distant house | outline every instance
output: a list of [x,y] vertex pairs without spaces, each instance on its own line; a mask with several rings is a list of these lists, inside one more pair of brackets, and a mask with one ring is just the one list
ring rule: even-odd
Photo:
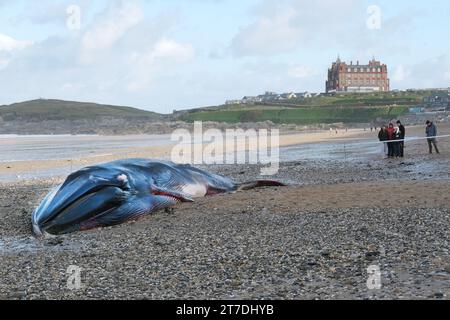
[[268,91],[264,93],[266,94],[260,95],[257,97],[263,102],[265,102],[276,101],[280,99],[280,95],[274,92],[270,92]]
[[448,92],[436,92],[430,96],[423,99],[423,107],[428,110],[437,111],[441,111],[450,110],[450,93]]
[[259,97],[250,96],[246,96],[241,100],[243,104],[248,104],[260,102],[263,100]]
[[312,94],[308,92],[300,92],[302,93],[298,93],[296,94],[297,98],[309,98],[313,97],[313,94]]
[[233,105],[242,104],[242,100],[227,100],[225,104],[228,105]]
[[291,92],[289,93],[284,93],[280,95],[280,98],[283,100],[287,100],[296,99],[297,97],[297,95],[295,93]]
[[263,102],[268,103],[273,102],[290,100],[302,98],[310,98],[321,94],[314,94],[307,92],[297,93],[291,92],[280,94],[270,91],[266,91],[264,94],[256,96],[246,96],[239,100],[228,100],[224,103],[227,105],[246,104],[251,104]]

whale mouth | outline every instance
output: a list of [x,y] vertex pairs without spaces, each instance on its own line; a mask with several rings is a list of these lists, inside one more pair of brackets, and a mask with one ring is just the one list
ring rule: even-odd
[[[96,186],[91,189],[87,190],[83,193],[78,196],[78,192],[73,195],[66,200],[61,202],[59,205],[54,208],[53,213],[49,215],[46,219],[41,222],[43,224],[47,223],[56,217],[62,214],[66,211],[82,203],[91,197],[110,187],[102,186]],[[56,196],[63,191],[64,190],[60,190]]]
[[42,237],[48,234],[55,235],[73,232],[81,229],[84,223],[90,221],[90,224],[97,217],[116,209],[122,204],[128,193],[123,187],[123,184],[119,181],[109,180],[90,176],[86,179],[77,179],[65,183],[50,193],[33,213],[32,224],[34,234],[38,237]]

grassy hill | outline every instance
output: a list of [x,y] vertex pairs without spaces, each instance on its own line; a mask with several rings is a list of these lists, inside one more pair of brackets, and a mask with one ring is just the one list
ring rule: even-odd
[[207,121],[229,123],[270,121],[280,124],[294,124],[303,125],[323,123],[365,123],[374,122],[379,119],[388,120],[393,119],[408,113],[408,107],[420,105],[424,97],[431,95],[431,91],[417,91],[357,94],[348,93],[331,96],[319,96],[310,98],[250,104],[224,105],[194,109],[178,112],[171,115],[164,115],[128,107],[106,105],[91,103],[56,100],[46,100],[42,99],[13,104],[6,106],[0,106],[0,133],[56,133],[73,132],[77,133],[92,132],[110,132],[117,133],[162,131],[154,126],[156,122],[167,124],[171,120],[177,120],[189,122],[200,121]]
[[409,108],[405,107],[364,108],[353,108],[349,107],[343,108],[288,108],[280,107],[276,109],[271,109],[265,108],[259,109],[222,110],[204,111],[189,113],[182,116],[183,120],[188,122],[199,121],[212,121],[232,123],[245,122],[254,122],[271,121],[275,123],[286,124],[300,124],[305,125],[319,123],[336,123],[340,122],[347,123],[365,123],[374,121],[379,118],[388,119],[395,118],[407,112]]
[[189,110],[181,115],[179,119],[189,122],[197,121],[212,121],[233,123],[244,122],[274,121],[274,123],[295,124],[336,123],[340,122],[349,123],[366,123],[375,121],[379,118],[386,119],[391,119],[407,113],[409,107],[420,105],[425,97],[431,95],[431,91],[424,90],[411,92],[361,93],[345,93],[332,96],[321,96],[309,98],[269,102],[265,103],[226,105]]
[[0,117],[5,121],[18,121],[33,122],[51,120],[64,120],[68,121],[79,120],[94,120],[103,118],[124,119],[130,120],[137,119],[151,121],[160,120],[163,116],[156,113],[128,107],[105,105],[90,103],[55,100],[48,100],[41,99],[25,102],[17,103],[6,106],[0,106]]
[[390,106],[394,105],[401,106],[411,106],[420,104],[423,102],[423,98],[432,94],[432,91],[426,90],[421,90],[419,91],[409,91],[387,92],[361,93],[339,93],[333,96],[321,96],[304,99],[295,99],[289,102],[295,105],[309,107],[333,107],[337,106],[348,107],[362,107],[385,106]]

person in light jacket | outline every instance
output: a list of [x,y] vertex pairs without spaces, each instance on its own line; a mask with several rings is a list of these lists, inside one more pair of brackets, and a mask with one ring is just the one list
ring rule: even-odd
[[404,143],[406,135],[406,129],[404,125],[402,124],[400,120],[398,120],[397,123],[400,133],[400,139],[403,141],[400,141],[399,146],[399,157],[403,158],[404,156],[404,148],[405,144]]

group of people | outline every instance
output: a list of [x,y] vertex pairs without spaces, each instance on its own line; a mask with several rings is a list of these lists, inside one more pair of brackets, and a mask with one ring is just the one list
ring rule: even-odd
[[404,140],[406,136],[406,129],[399,119],[396,128],[393,123],[389,123],[388,127],[384,126],[383,125],[378,135],[379,140],[383,142],[383,150],[384,154],[391,158],[400,158],[404,157]]
[[[379,132],[378,137],[381,142],[383,142],[383,151],[385,155],[389,158],[404,158],[404,143],[406,135],[406,129],[400,120],[396,122],[397,126],[395,127],[393,123],[389,123],[388,127],[383,126]],[[439,150],[437,146],[437,127],[433,122],[428,120],[426,123],[426,135],[429,148],[429,153],[432,154],[433,152],[433,146],[437,154],[439,154]]]

